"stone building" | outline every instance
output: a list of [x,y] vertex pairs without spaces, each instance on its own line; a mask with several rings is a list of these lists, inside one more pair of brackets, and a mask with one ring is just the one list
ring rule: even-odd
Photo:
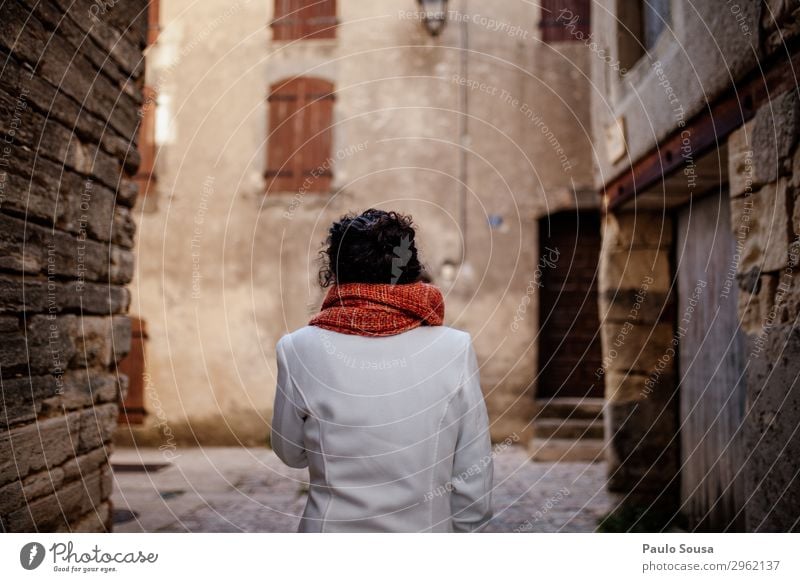
[[800,528],[799,427],[800,411],[797,311],[798,192],[800,116],[796,79],[800,4],[794,1],[658,2],[598,1],[592,12],[593,129],[597,154],[595,179],[606,210],[599,270],[610,487],[634,505],[665,510],[664,515],[685,514],[688,528],[721,531],[788,531]]
[[134,138],[139,122],[137,112],[141,104],[142,48],[147,23],[140,16],[146,2],[137,0],[109,6],[84,0],[18,1],[0,5],[0,180],[0,386],[3,400],[0,422],[0,531],[96,531],[111,528],[110,495],[112,480],[108,459],[120,401],[126,385],[125,376],[117,376],[116,363],[128,350],[131,328],[126,314],[130,296],[126,286],[133,274],[133,223],[130,210],[136,199],[136,187],[130,178],[139,164]]
[[[411,213],[419,224],[419,244],[430,275],[447,292],[447,324],[471,331],[482,365],[482,378],[496,439],[514,436],[523,443],[532,435],[537,382],[545,399],[558,396],[562,384],[569,384],[567,409],[588,387],[567,374],[584,353],[582,375],[589,376],[600,364],[594,273],[599,245],[598,199],[592,181],[588,49],[573,36],[553,28],[552,9],[521,1],[491,3],[450,1],[446,26],[434,37],[426,30],[416,0],[316,2],[310,13],[303,2],[231,2],[226,4],[163,0],[160,4],[158,40],[147,51],[147,86],[153,100],[152,165],[142,174],[146,193],[135,210],[139,231],[131,313],[145,323],[136,401],[127,403],[138,418],[117,432],[118,441],[154,445],[172,455],[181,444],[264,444],[274,395],[274,345],[281,335],[302,326],[319,307],[323,293],[316,284],[317,255],[329,224],[342,214],[374,206]],[[571,263],[589,266],[560,293],[542,297],[547,310],[567,314],[539,323],[539,286],[565,287]],[[565,424],[569,439],[589,428],[596,438],[602,422],[589,418]],[[583,325],[582,344],[564,348],[564,334]],[[538,437],[556,436],[564,423],[549,418]],[[543,381],[540,350],[544,350],[552,372]],[[593,394],[602,397],[601,382]]]

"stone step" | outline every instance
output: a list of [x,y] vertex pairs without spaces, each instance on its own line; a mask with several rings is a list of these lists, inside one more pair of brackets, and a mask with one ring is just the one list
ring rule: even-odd
[[528,445],[528,450],[532,461],[543,462],[602,462],[604,458],[604,439],[547,439],[533,438]]
[[604,427],[602,418],[593,419],[575,418],[571,419],[551,418],[543,418],[539,417],[533,421],[533,429],[534,437],[545,439],[549,438],[564,439],[590,439],[595,438],[602,439],[604,435]]
[[537,418],[602,418],[602,412],[605,400],[602,398],[554,398],[550,399],[540,399],[536,400],[537,410],[538,411]]

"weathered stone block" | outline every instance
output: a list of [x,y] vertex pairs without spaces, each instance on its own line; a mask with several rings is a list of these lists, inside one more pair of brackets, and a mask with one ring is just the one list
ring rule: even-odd
[[671,397],[676,392],[675,378],[672,365],[664,371],[650,373],[609,371],[605,375],[605,392],[607,400],[618,402],[631,402],[649,399],[664,401]]
[[788,44],[800,35],[800,0],[766,0],[765,5],[761,11],[761,21],[763,44],[766,54],[769,55],[777,51],[785,51]]
[[114,479],[112,470],[110,465],[107,464],[102,466],[100,480],[101,492],[102,498],[110,498],[113,491]]
[[601,252],[598,279],[599,292],[614,291],[618,289],[629,290],[638,290],[644,281],[650,281],[650,291],[667,293],[670,287],[670,274],[668,253],[664,250],[652,249],[644,249],[612,251],[605,248]]
[[71,362],[71,367],[94,367],[107,369],[113,364],[121,360],[130,350],[131,338],[131,325],[130,318],[121,315],[112,317],[85,317],[75,320],[69,331],[75,347],[75,356]]
[[747,377],[747,422],[745,426],[745,443],[748,459],[745,469],[747,531],[779,532],[800,531],[800,490],[797,486],[797,476],[800,471],[800,441],[797,437],[797,428],[800,424],[800,384],[796,381],[800,370],[800,330],[791,324],[775,326],[771,329],[761,352],[751,363]]
[[81,420],[80,437],[78,442],[77,453],[83,453],[95,448],[102,447],[105,443],[109,443],[116,427],[119,410],[117,403],[109,403],[96,406],[92,408],[84,410],[81,414]]
[[70,363],[71,367],[92,368],[107,368],[114,360],[114,349],[113,324],[111,318],[103,317],[85,317],[79,319],[70,331],[75,347],[75,355]]
[[[74,50],[60,34],[53,34],[47,29],[21,5],[15,3],[4,6],[4,17],[0,26],[0,47],[16,55],[31,66],[36,68],[37,74],[80,103],[100,119],[109,123],[123,135],[134,135],[138,121],[137,114],[139,102],[118,89],[109,79],[97,74],[95,67],[81,52]],[[20,36],[20,23],[25,23],[25,34]]]
[[91,474],[98,470],[109,462],[108,455],[111,446],[95,449],[74,458],[70,459],[61,466],[65,482],[80,479],[85,475]]
[[119,389],[118,402],[124,402],[128,395],[128,391],[130,386],[130,380],[128,375],[120,372],[118,375],[118,383]]
[[[74,128],[77,135],[89,141],[99,141],[107,152],[119,159],[124,159],[132,144],[136,143],[135,136],[126,139],[112,127],[63,93],[54,85],[37,76],[26,73],[29,69],[17,60],[13,54],[5,60],[3,75],[4,84],[11,93],[25,96],[33,107],[42,113],[60,121],[65,127]],[[127,173],[133,173],[133,169],[126,166]]]
[[[778,291],[781,280],[777,274],[769,273],[760,276],[755,286],[748,291],[741,291],[739,297],[738,310],[743,332],[753,335],[762,333],[766,327],[780,320],[778,310],[789,298],[786,293]],[[776,302],[780,303],[780,306],[776,306]]]
[[654,325],[640,325],[612,323],[606,323],[601,330],[604,363],[609,371],[623,371],[634,370],[640,372],[647,373],[655,367],[661,358],[669,359],[667,368],[671,368],[674,363],[674,356],[670,356],[666,350],[672,346],[673,331],[671,323],[661,323]]
[[64,479],[64,472],[60,467],[56,467],[49,470],[40,472],[30,476],[23,481],[23,491],[28,503],[33,500],[46,495],[53,493],[59,489]]
[[[83,142],[74,135],[73,129],[29,106],[26,96],[11,94],[0,87],[0,109],[16,112],[15,123],[11,126],[11,118],[0,118],[0,135],[15,144],[14,156],[23,160],[23,164],[14,164],[13,171],[33,175],[30,159],[31,152],[36,152],[35,162],[38,166],[39,159],[47,159],[61,167],[71,169],[83,176],[92,176],[92,180],[101,182],[111,189],[115,189],[123,171],[121,161],[108,154],[96,143]],[[47,174],[37,167],[35,173],[37,178],[46,175],[59,179],[59,173]]]
[[28,332],[25,339],[29,348],[29,357],[27,363],[32,370],[48,372],[58,375],[63,374],[69,363],[75,357],[76,349],[73,337],[77,318],[73,315],[65,315],[56,317],[47,315],[36,315],[29,318]]
[[[7,514],[23,506],[25,502],[25,498],[23,494],[22,481],[16,480],[0,488],[0,520],[2,520],[2,516]],[[0,532],[4,531],[1,527]]]
[[[81,312],[88,315],[101,314],[107,315],[123,313],[127,311],[130,301],[130,292],[125,287],[88,282],[82,283],[77,281],[65,282],[58,280],[48,280],[43,277],[24,277],[24,284],[21,276],[11,274],[7,275],[0,274],[0,309],[11,311],[25,311],[30,314],[43,313]],[[0,326],[0,333],[19,330],[18,318],[14,317],[7,317],[7,327]]]
[[728,150],[728,161],[729,193],[732,198],[753,192],[753,152],[749,142],[753,132],[753,121],[752,119],[730,135],[727,142]]
[[120,392],[120,382],[113,373],[103,374],[96,371],[88,370],[69,370],[64,374],[61,385],[61,393],[43,402],[41,406],[42,414],[54,414],[63,410],[75,410],[95,404],[118,401]]
[[666,248],[672,243],[672,220],[669,214],[657,212],[622,212],[618,213],[607,213],[603,218],[603,244],[614,250],[621,250],[639,248]]
[[28,329],[21,332],[3,334],[0,343],[0,357],[3,364],[3,375],[29,373],[40,375],[48,373],[61,374],[74,354],[74,346],[70,340],[69,331],[75,316],[67,315],[52,318],[42,315],[35,315],[28,318]]
[[77,442],[81,426],[81,413],[72,413],[65,416],[40,421],[4,432],[0,434],[0,486],[15,480],[21,479],[34,472],[59,465],[74,454],[73,442]]
[[790,277],[785,275],[779,280],[781,288],[776,281],[776,292],[774,296],[775,299],[777,315],[775,319],[777,323],[786,324],[791,324],[796,321],[800,314],[800,278],[796,274]]
[[135,265],[135,261],[133,253],[129,250],[120,248],[116,246],[112,246],[110,256],[110,268],[109,277],[112,282],[118,284],[126,284],[132,282]]
[[61,527],[68,526],[71,521],[101,505],[102,501],[101,484],[101,475],[99,471],[91,475],[86,476],[83,480],[73,482],[59,489],[55,493],[39,499],[28,504],[24,507],[9,514],[4,520],[8,530],[13,531],[33,531],[48,532],[55,531]]
[[[3,333],[19,331],[20,327],[20,318],[16,315],[0,315],[0,333]],[[0,309],[2,309],[2,305],[0,303]]]
[[55,378],[51,375],[16,378],[3,380],[2,397],[5,410],[4,414],[0,415],[0,426],[8,426],[35,419],[42,408],[43,401],[56,395],[58,391],[58,385]]
[[114,284],[126,284],[133,278],[133,256],[132,251],[115,246],[89,240],[82,240],[62,231],[55,231],[0,214],[0,268],[31,273],[43,273],[76,279],[82,281],[110,282]]
[[116,30],[101,18],[87,18],[86,15],[91,15],[97,9],[97,4],[92,0],[55,0],[56,4],[102,48],[103,54],[110,56],[117,64],[121,70],[134,78],[138,78],[143,72],[144,67],[139,48],[129,37]]
[[605,406],[606,434],[610,435],[607,450],[609,489],[613,491],[649,494],[669,495],[667,490],[678,487],[678,439],[673,438],[678,429],[677,398],[667,402],[658,402],[654,400],[615,402],[610,402]]
[[661,321],[669,321],[674,311],[674,303],[669,295],[662,292],[650,291],[644,282],[638,289],[609,290],[598,295],[599,311],[599,320],[603,322],[617,322],[621,323],[630,322],[636,324],[652,324]]
[[122,206],[117,206],[114,211],[114,215],[112,227],[112,242],[124,248],[129,249],[134,247],[134,238],[136,230],[136,225],[132,217],[129,209]]
[[758,110],[753,121],[753,131],[751,139],[753,162],[753,185],[757,187],[777,180],[779,176],[790,170],[789,157],[800,135],[800,103],[795,91],[789,91],[774,98]]
[[76,533],[97,532],[111,531],[111,503],[107,501],[96,507],[85,515],[75,520],[75,522],[58,530],[60,531]]
[[73,9],[72,14],[68,17],[58,3],[52,2],[21,0],[21,3],[28,7],[32,14],[50,29],[57,29],[61,32],[61,36],[71,45],[74,52],[80,49],[81,54],[87,58],[94,66],[98,73],[107,77],[119,87],[127,81],[128,73],[117,66],[117,62],[95,44],[88,41],[86,31],[75,22],[74,18],[78,17],[83,21],[89,20],[89,12],[79,13]]
[[117,195],[117,203],[126,207],[132,208],[134,206],[139,194],[139,186],[135,181],[128,179],[123,179],[120,184]]
[[779,181],[765,186],[750,196],[731,199],[731,221],[736,246],[734,258],[738,260],[737,272],[743,274],[747,273],[754,269],[761,272],[776,271],[787,267],[789,258],[789,222],[786,197],[787,181],[782,177]]

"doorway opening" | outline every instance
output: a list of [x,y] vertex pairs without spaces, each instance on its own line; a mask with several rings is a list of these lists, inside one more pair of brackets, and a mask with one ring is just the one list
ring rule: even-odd
[[596,374],[602,363],[597,295],[597,270],[601,243],[600,218],[598,211],[565,211],[546,216],[539,221],[539,237],[539,369],[536,395],[537,415],[534,424],[533,456],[535,460],[600,460],[603,446],[603,424],[602,417],[604,386],[602,380],[598,381]]

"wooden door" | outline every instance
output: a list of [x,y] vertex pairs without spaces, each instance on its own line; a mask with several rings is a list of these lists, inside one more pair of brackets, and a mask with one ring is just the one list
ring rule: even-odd
[[742,477],[738,472],[742,464],[741,424],[745,414],[744,339],[739,326],[737,307],[737,286],[733,261],[734,243],[730,221],[730,202],[726,193],[695,200],[678,214],[676,248],[678,307],[676,327],[680,339],[679,356],[679,382],[681,454],[681,493],[683,513],[688,517],[692,529],[718,531],[743,529],[743,516],[737,516],[744,499]]
[[601,352],[597,295],[597,272],[601,239],[599,213],[570,211],[551,215],[540,221],[540,259],[535,273],[541,285],[540,290],[539,370],[537,398],[562,397],[604,397],[603,382],[597,382],[594,374],[601,364]]
[[130,351],[118,364],[118,369],[121,374],[125,374],[128,378],[128,390],[120,410],[119,423],[142,424],[147,414],[145,406],[145,343],[147,336],[145,321],[135,316],[130,316],[132,328],[131,346]]

